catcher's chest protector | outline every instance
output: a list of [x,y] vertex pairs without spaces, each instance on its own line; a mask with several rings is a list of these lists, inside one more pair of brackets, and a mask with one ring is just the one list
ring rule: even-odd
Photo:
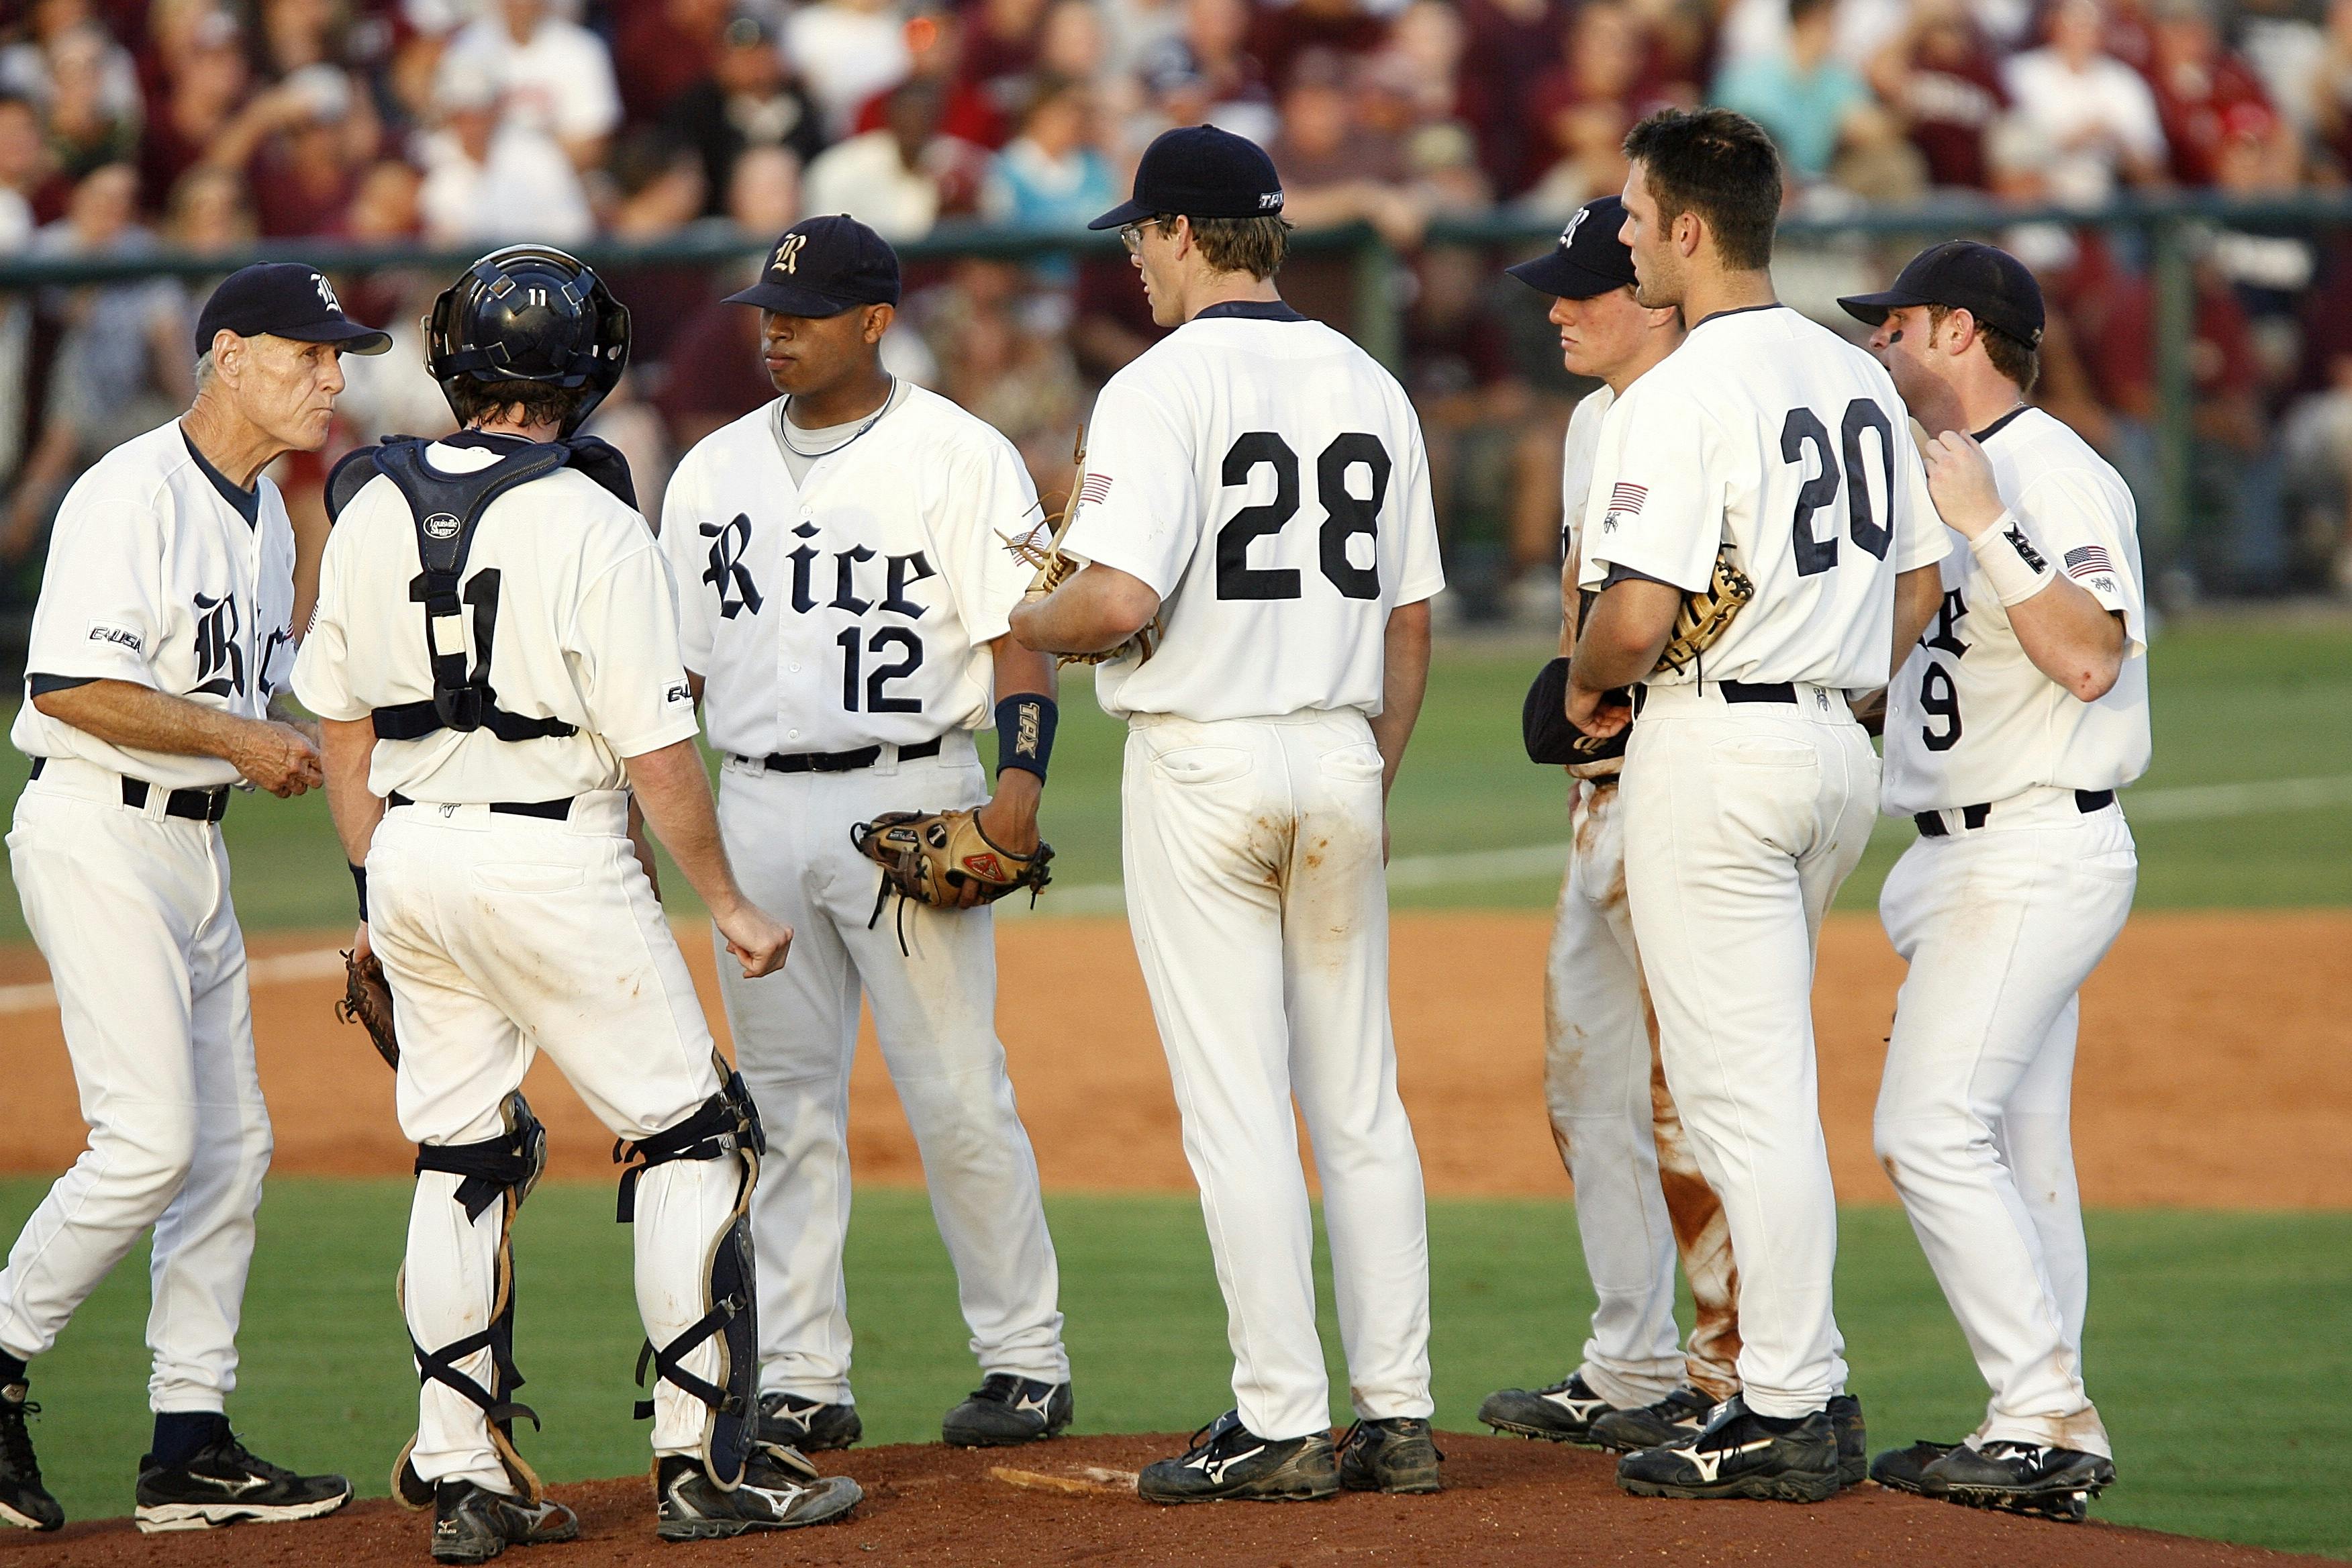
[[[425,460],[426,440],[396,436],[378,447],[355,451],[340,462],[327,482],[330,516],[338,516],[368,481],[380,473],[398,488],[409,508],[422,570],[409,584],[409,598],[422,605],[435,692],[429,700],[392,705],[372,710],[378,738],[414,741],[445,729],[466,732],[486,729],[502,742],[572,736],[576,727],[551,718],[526,718],[500,708],[489,680],[500,585],[499,571],[487,568],[466,581],[466,566],[482,514],[501,495],[565,467],[576,467],[632,507],[635,495],[625,465],[614,449],[593,438],[535,444],[501,456],[487,468],[458,474],[442,473]],[[462,620],[471,611],[475,658],[468,668]]]

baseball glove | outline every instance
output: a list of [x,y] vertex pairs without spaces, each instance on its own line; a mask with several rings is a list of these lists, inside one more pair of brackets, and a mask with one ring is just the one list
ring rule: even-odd
[[[1036,603],[1060,587],[1081,569],[1081,562],[1063,552],[1062,543],[1076,516],[1086,482],[1084,433],[1081,428],[1074,452],[1074,487],[1059,510],[1045,516],[1036,530],[1021,538],[1004,537],[1005,547],[1018,559],[1035,569],[1035,574],[1024,596],[1024,603]],[[1113,648],[1098,652],[1058,655],[1058,665],[1095,665],[1133,657],[1139,663],[1153,656],[1162,631],[1158,618]]]
[[1685,594],[1676,616],[1673,633],[1652,672],[1680,672],[1719,639],[1739,611],[1753,598],[1755,590],[1749,578],[1719,552],[1710,584],[1705,592]]
[[[1523,702],[1523,739],[1529,760],[1540,764],[1567,766],[1577,777],[1616,772],[1614,764],[1624,756],[1631,725],[1606,738],[1591,737],[1568,720],[1564,712],[1570,660],[1559,658],[1548,662],[1533,682]],[[1619,688],[1605,695],[1614,705],[1630,702],[1630,693]]]
[[352,952],[345,952],[346,992],[335,1005],[336,1016],[343,1023],[360,1022],[381,1057],[396,1070],[401,1057],[394,1031],[394,1002],[383,965],[372,952],[363,959],[355,959]]
[[1021,856],[992,842],[979,823],[976,808],[928,813],[889,812],[850,828],[854,847],[883,868],[871,925],[892,893],[898,895],[902,918],[906,900],[935,907],[954,908],[992,902],[1024,888],[1034,897],[1049,884],[1053,847],[1041,841],[1034,852]]

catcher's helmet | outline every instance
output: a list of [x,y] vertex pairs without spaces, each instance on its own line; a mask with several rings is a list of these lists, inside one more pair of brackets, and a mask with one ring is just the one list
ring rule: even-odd
[[446,391],[461,379],[485,383],[523,381],[588,392],[563,427],[568,436],[617,384],[627,363],[630,337],[629,314],[593,270],[571,255],[551,247],[523,244],[502,247],[485,256],[438,298],[423,323],[426,368]]

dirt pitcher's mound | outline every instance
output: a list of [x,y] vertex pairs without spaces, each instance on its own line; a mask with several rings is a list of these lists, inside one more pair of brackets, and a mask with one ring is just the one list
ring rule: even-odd
[[[1822,1506],[1634,1500],[1615,1490],[1610,1456],[1522,1441],[1444,1433],[1447,1491],[1432,1498],[1347,1495],[1324,1505],[1155,1507],[1111,1479],[1181,1447],[1174,1436],[1087,1436],[1013,1450],[962,1451],[927,1444],[823,1455],[824,1469],[857,1478],[867,1499],[847,1520],[783,1537],[756,1536],[672,1551],[653,1536],[651,1490],[643,1477],[554,1489],[582,1517],[580,1542],[531,1550],[526,1568],[595,1568],[628,1563],[683,1568],[760,1561],[814,1564],[1318,1564],[1375,1560],[1391,1565],[1524,1565],[1529,1563],[1717,1564],[1931,1563],[1940,1568],[2240,1568],[2323,1561],[2100,1524],[2071,1527],[1961,1509],[1862,1486]],[[142,1538],[125,1520],[70,1527],[60,1536],[0,1538],[0,1564],[189,1567],[332,1563],[342,1568],[426,1562],[428,1521],[375,1500],[315,1523]]]

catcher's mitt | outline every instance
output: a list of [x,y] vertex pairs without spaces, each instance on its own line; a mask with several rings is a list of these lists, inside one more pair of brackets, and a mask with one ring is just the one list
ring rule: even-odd
[[1680,672],[1719,639],[1738,614],[1754,596],[1753,582],[1719,552],[1709,587],[1704,592],[1685,594],[1676,616],[1673,635],[1665,645],[1652,673]]
[[[1075,519],[1086,484],[1084,432],[1081,428],[1074,452],[1074,488],[1057,511],[1046,515],[1037,529],[1023,538],[1003,538],[1007,549],[1018,559],[1035,569],[1035,574],[1023,599],[1024,603],[1035,602],[1050,595],[1077,573],[1082,563],[1063,552],[1062,542]],[[1099,652],[1057,655],[1058,665],[1095,665],[1132,657],[1140,662],[1153,656],[1162,631],[1157,617],[1116,647]],[[1042,546],[1037,542],[1042,533],[1046,541]]]
[[[1540,764],[1567,766],[1577,777],[1594,776],[1616,772],[1615,764],[1623,757],[1630,734],[1631,725],[1606,738],[1591,737],[1568,720],[1564,712],[1570,660],[1560,657],[1549,662],[1535,679],[1523,703],[1523,739],[1529,760]],[[1630,703],[1630,692],[1618,688],[1605,695],[1612,704]]]
[[953,908],[992,902],[1024,888],[1034,896],[1049,884],[1053,847],[1041,841],[1034,852],[1022,856],[992,843],[980,826],[976,808],[928,813],[889,812],[850,828],[854,847],[883,868],[871,925],[892,892],[906,900],[936,907]]
[[363,959],[355,959],[351,952],[345,952],[346,992],[334,1009],[338,1019],[345,1023],[358,1022],[365,1028],[374,1047],[388,1064],[396,1069],[401,1056],[395,1037],[393,998],[382,963],[372,952]]

